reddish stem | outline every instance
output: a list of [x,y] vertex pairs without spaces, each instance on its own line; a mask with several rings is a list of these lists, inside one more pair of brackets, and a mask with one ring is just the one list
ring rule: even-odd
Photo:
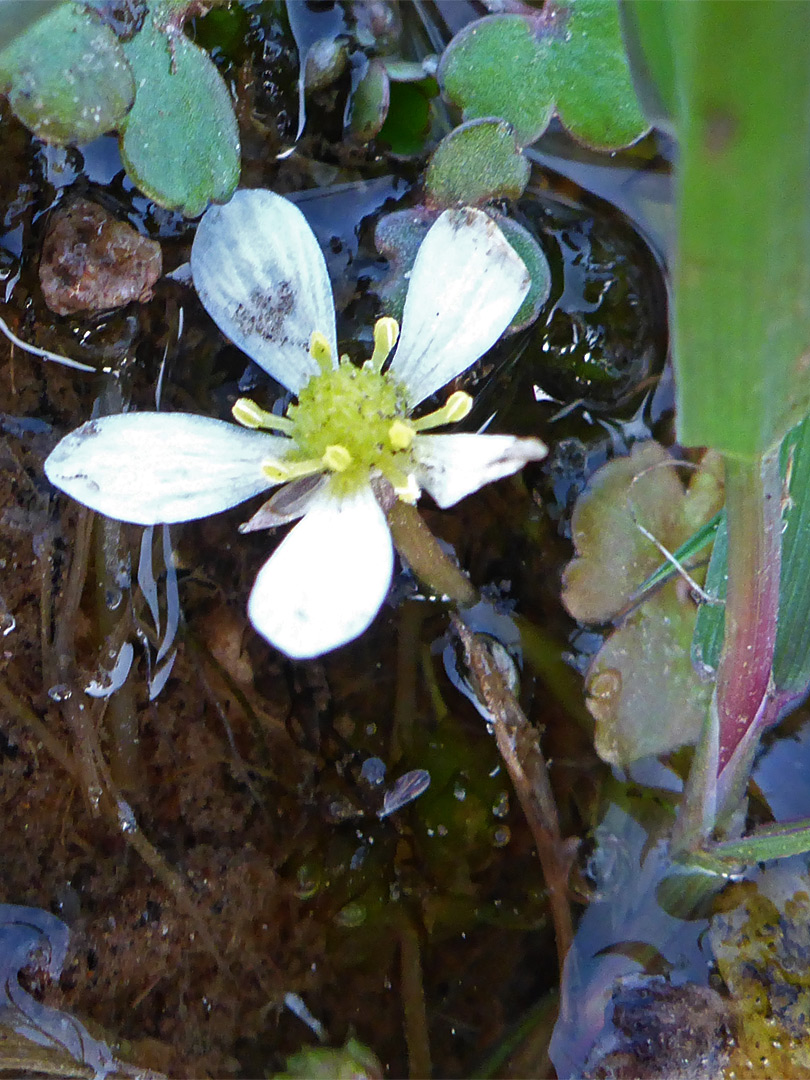
[[717,679],[717,701],[719,720],[719,747],[718,776],[731,763],[740,744],[754,735],[753,728],[768,710],[778,613],[781,552],[781,515],[779,457],[777,451],[752,462],[726,459],[726,507],[729,535],[728,558],[728,586],[725,614],[725,632]]

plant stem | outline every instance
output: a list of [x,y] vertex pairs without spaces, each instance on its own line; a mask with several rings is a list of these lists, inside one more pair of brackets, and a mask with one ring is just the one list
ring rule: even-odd
[[779,600],[781,549],[781,487],[778,450],[749,462],[726,457],[726,506],[728,525],[728,587],[725,612],[725,635],[717,674],[717,704],[719,720],[718,776],[727,790],[735,785],[731,776],[723,772],[737,760],[742,764],[748,757],[744,745],[758,736],[760,715],[766,710],[770,692]]
[[401,962],[401,992],[404,1016],[404,1023],[409,1065],[409,1076],[418,1080],[428,1080],[432,1073],[427,1014],[424,995],[420,944],[417,932],[409,918],[405,915],[398,922]]
[[444,552],[415,507],[397,500],[386,511],[388,522],[396,548],[419,579],[440,596],[445,596],[463,606],[474,604],[478,598],[477,591],[467,576]]
[[464,647],[468,666],[491,717],[497,745],[532,833],[547,888],[550,912],[554,926],[560,976],[563,979],[563,965],[573,939],[573,928],[567,885],[574,848],[562,838],[555,800],[548,776],[547,766],[539,744],[537,731],[529,722],[506,685],[490,652],[481,638],[470,631],[458,616],[454,616],[453,623]]

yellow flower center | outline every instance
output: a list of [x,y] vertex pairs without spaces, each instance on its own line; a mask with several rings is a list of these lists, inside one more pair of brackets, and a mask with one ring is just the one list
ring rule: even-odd
[[415,421],[408,418],[406,389],[402,383],[381,370],[397,339],[399,327],[393,318],[379,319],[374,328],[375,349],[371,358],[361,367],[354,366],[345,355],[334,368],[328,342],[322,334],[314,332],[309,350],[321,370],[302,387],[296,404],[290,405],[284,418],[268,413],[248,399],[239,399],[232,409],[235,419],[248,427],[280,431],[290,437],[290,448],[283,458],[270,460],[263,466],[267,476],[278,483],[319,472],[330,473],[333,492],[343,496],[368,483],[371,476],[379,474],[388,479],[401,498],[414,501],[419,492],[413,476],[415,463],[412,449],[415,433],[462,419],[471,408],[471,398],[462,392],[452,394],[444,408]]

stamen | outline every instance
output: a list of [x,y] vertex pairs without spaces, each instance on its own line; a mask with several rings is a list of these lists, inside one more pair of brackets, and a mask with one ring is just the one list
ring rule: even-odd
[[348,469],[352,462],[352,456],[347,448],[338,444],[327,446],[322,459],[323,464],[332,471],[339,472],[344,472]]
[[314,331],[311,335],[309,353],[315,359],[322,373],[326,374],[333,369],[331,347],[326,337],[318,331]]
[[239,398],[232,407],[232,414],[237,422],[251,429],[276,430],[290,434],[294,429],[293,421],[285,417],[280,417],[264,410],[249,398]]
[[421,494],[421,490],[413,473],[409,473],[405,479],[404,484],[394,484],[394,491],[399,500],[410,504],[415,505]]
[[447,424],[459,422],[469,414],[472,406],[472,396],[462,391],[452,393],[443,407],[421,418],[410,421],[415,431],[430,430]]
[[399,334],[399,326],[396,319],[392,317],[381,317],[374,325],[374,339],[375,347],[371,358],[363,366],[379,373],[383,366],[395,344]]
[[400,451],[407,450],[412,445],[415,434],[414,426],[411,423],[400,418],[395,418],[390,425],[388,432],[388,439],[391,446],[394,451]]
[[313,459],[302,461],[268,461],[262,464],[262,472],[267,478],[276,483],[285,483],[291,480],[323,472],[324,466],[322,461]]

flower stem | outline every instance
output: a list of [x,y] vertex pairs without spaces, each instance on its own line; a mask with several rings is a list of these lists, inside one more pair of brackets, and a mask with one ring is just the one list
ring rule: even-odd
[[475,604],[478,598],[477,590],[468,578],[443,550],[414,506],[398,500],[385,510],[396,549],[420,580],[436,593],[464,606]]

